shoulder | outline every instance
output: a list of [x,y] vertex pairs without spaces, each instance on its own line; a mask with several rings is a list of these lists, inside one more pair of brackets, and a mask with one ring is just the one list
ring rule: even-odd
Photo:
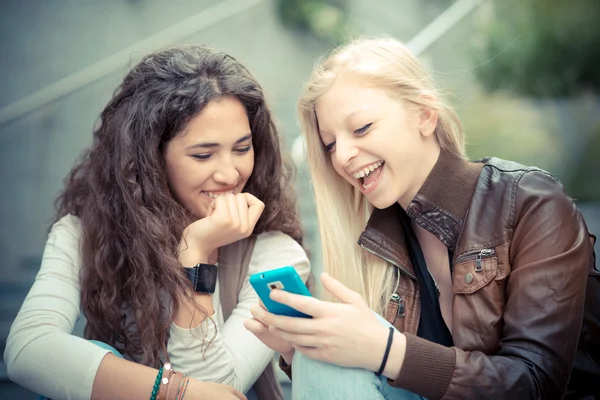
[[510,204],[510,213],[508,219],[508,225],[514,230],[533,232],[556,232],[557,235],[572,239],[572,241],[579,241],[586,231],[582,216],[577,207],[574,200],[567,194],[563,185],[554,175],[542,169],[532,166],[526,166],[515,162],[494,158],[486,159],[487,176],[482,176],[483,181],[496,198],[503,198],[502,202]]
[[257,237],[251,260],[251,269],[255,271],[259,271],[277,268],[289,265],[294,266],[298,271],[301,276],[307,276],[310,269],[308,257],[302,246],[291,237],[279,231],[272,231],[259,234]]
[[548,201],[555,202],[557,206],[563,206],[574,207],[574,203],[569,197],[560,181],[550,173],[538,167],[524,165],[516,162],[493,157],[477,161],[485,164],[480,177],[479,188],[483,188],[511,202],[513,207],[519,210],[531,206],[532,202]]
[[56,221],[52,226],[50,230],[48,241],[57,244],[63,243],[64,244],[78,245],[81,237],[82,228],[80,219],[74,215],[68,214]]
[[259,250],[263,251],[277,249],[278,247],[283,246],[288,249],[293,248],[299,249],[303,251],[302,246],[291,237],[290,236],[279,231],[272,231],[266,232],[257,235],[255,247],[255,251]]

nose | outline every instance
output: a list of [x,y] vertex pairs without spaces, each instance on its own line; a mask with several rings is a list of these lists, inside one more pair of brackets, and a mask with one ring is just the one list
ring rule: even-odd
[[349,138],[339,137],[336,141],[335,148],[334,157],[339,166],[344,167],[348,166],[352,159],[358,155],[359,151],[352,139],[353,138]]
[[218,168],[213,175],[213,179],[218,183],[227,186],[232,186],[238,184],[239,173],[237,167],[231,158],[226,159],[228,160],[223,160],[220,164]]

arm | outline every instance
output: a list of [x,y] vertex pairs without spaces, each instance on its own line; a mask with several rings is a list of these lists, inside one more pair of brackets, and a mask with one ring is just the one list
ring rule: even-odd
[[265,345],[252,333],[244,327],[244,320],[252,318],[250,308],[258,304],[258,296],[250,284],[248,279],[251,274],[290,265],[294,267],[305,283],[310,272],[310,264],[304,249],[295,241],[287,235],[277,232],[272,232],[259,236],[253,253],[248,272],[248,276],[245,281],[239,297],[240,301],[223,327],[222,333],[226,348],[233,357],[235,369],[235,375],[240,386],[234,385],[239,391],[245,391],[249,389],[272,359],[274,352]]
[[[229,384],[242,392],[246,392],[273,358],[273,352],[243,326],[244,320],[251,317],[250,308],[258,303],[258,296],[248,281],[248,277],[254,273],[287,265],[293,265],[304,280],[308,277],[310,266],[306,254],[300,245],[288,236],[278,232],[272,232],[259,235],[254,249],[248,270],[248,275],[240,292],[238,304],[220,330],[216,328],[216,314],[213,318],[215,322],[206,321],[198,328],[189,329],[172,326],[169,350],[171,360],[179,370],[193,377]],[[199,338],[213,339],[208,348]]]
[[[76,321],[80,315],[80,294],[79,275],[80,265],[78,220],[70,215],[62,219],[53,226],[46,244],[40,270],[11,328],[6,344],[5,359],[9,376],[11,380],[35,392],[54,398],[90,399],[94,378],[101,362],[108,351],[71,334]],[[55,361],[63,360],[62,364]]]
[[400,371],[392,384],[418,393],[431,399],[442,398],[560,398],[567,385],[581,328],[586,278],[592,263],[592,251],[587,231],[580,214],[573,203],[564,193],[560,184],[553,178],[541,172],[527,172],[522,176],[515,194],[515,222],[511,221],[515,233],[510,248],[511,273],[506,288],[507,301],[503,316],[504,320],[503,334],[496,355],[488,355],[475,351],[464,351],[458,348],[446,348],[408,334],[406,350]]
[[[147,400],[150,396],[158,370],[128,361],[111,354],[106,350],[71,333],[80,313],[80,291],[79,276],[80,266],[79,241],[80,234],[79,222],[75,217],[66,216],[54,225],[47,241],[39,273],[12,326],[7,342],[4,356],[9,376],[11,380],[32,391],[54,399],[66,398],[77,399]],[[244,397],[225,386],[190,380],[185,398],[231,399]]]
[[[11,328],[5,351],[5,358],[10,379],[35,392],[53,398],[86,399],[94,398],[129,399],[144,399],[149,397],[158,370],[132,363],[112,355],[107,355],[108,351],[71,333],[80,313],[80,290],[79,277],[80,265],[79,242],[79,221],[74,217],[67,215],[53,226],[46,244],[40,270]],[[131,375],[123,372],[134,372],[137,380],[130,380]]]

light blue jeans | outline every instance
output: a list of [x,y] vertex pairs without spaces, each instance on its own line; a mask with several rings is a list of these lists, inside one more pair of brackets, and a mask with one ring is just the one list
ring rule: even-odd
[[[378,400],[424,400],[423,397],[403,389],[391,387],[384,376],[377,377],[373,371],[359,368],[348,368],[312,359],[296,351],[292,363],[293,378],[292,385],[292,400],[333,400],[337,399]],[[387,327],[391,326],[386,320],[376,314],[379,321]]]

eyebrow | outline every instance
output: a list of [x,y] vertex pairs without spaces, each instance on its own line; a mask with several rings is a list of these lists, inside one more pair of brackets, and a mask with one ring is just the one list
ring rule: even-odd
[[[366,106],[362,106],[355,109],[344,117],[344,123],[347,123],[348,120],[356,114],[360,112],[367,111],[371,108]],[[317,129],[320,134],[325,134],[325,135],[329,134],[329,132],[320,128],[318,121],[318,119],[316,119],[317,123]]]
[[[206,142],[202,143],[198,143],[188,146],[187,149],[200,148],[210,148],[219,147],[220,145],[219,143],[213,142]],[[252,133],[249,133],[242,137],[237,140],[236,140],[235,144],[238,144],[252,138]]]

